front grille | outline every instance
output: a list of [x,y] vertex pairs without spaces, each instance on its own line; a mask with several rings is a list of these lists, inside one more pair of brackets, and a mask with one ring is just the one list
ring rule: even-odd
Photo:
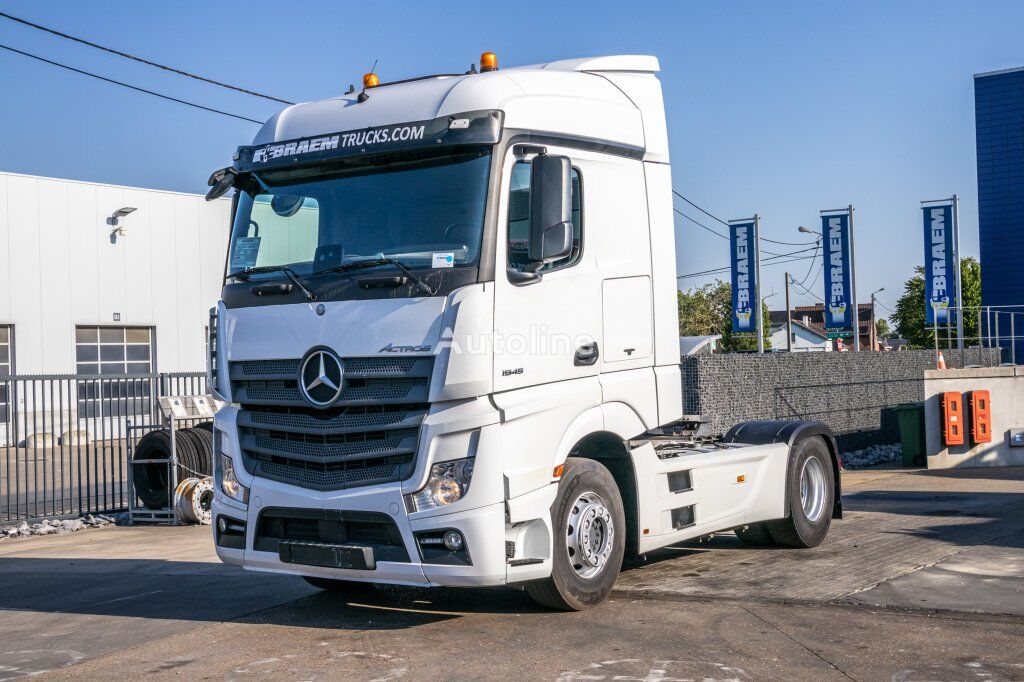
[[280,542],[311,542],[332,545],[351,545],[372,547],[376,561],[410,562],[410,558],[401,537],[400,531],[392,518],[384,513],[328,510],[269,508],[261,512],[257,522],[254,543],[255,551],[278,552]]
[[298,386],[300,359],[230,362],[233,397],[244,406],[237,417],[243,461],[252,475],[317,490],[333,490],[403,480],[412,474],[420,428],[430,406],[427,402],[432,359],[419,357],[399,358],[343,358],[344,386],[338,401],[328,409],[312,409],[302,398]]

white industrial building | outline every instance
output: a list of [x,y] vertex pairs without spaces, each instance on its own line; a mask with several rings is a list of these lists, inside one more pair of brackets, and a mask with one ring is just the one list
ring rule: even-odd
[[219,298],[229,227],[230,200],[207,201],[200,195],[92,183],[0,172],[0,263],[5,264],[0,279],[0,376],[14,374],[115,374],[153,372],[195,372],[204,370],[205,329],[209,310]]

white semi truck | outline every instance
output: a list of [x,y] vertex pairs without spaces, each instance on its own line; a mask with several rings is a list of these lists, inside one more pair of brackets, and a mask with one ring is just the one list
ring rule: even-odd
[[234,190],[233,222],[222,299],[211,313],[209,387],[228,404],[216,414],[214,537],[221,560],[253,570],[295,574],[324,589],[351,589],[357,582],[433,586],[521,586],[541,605],[580,610],[608,597],[625,557],[731,528],[747,543],[808,547],[821,543],[833,517],[841,516],[836,443],[828,428],[818,422],[771,421],[742,423],[716,441],[695,440],[682,407],[672,191],[666,125],[656,57],[606,56],[499,70],[493,53],[483,54],[480,69],[380,84],[372,73],[343,96],[288,107],[265,123],[250,146],[239,147],[232,166],[211,175],[210,200]]

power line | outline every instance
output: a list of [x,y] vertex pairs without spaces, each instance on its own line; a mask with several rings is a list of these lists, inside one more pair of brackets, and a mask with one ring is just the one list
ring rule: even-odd
[[805,287],[794,282],[794,285],[802,291],[806,295],[810,297],[820,303],[824,303],[823,299],[822,299],[812,292]]
[[711,218],[721,223],[727,227],[730,226],[728,222],[709,212],[686,197],[677,191],[673,189],[673,193],[684,201]]
[[818,254],[818,249],[820,248],[820,244],[815,247],[815,252],[810,265],[807,272],[804,277],[799,284],[803,285],[809,277],[814,267],[814,262]]
[[[706,210],[677,191],[673,189],[673,193],[684,201],[711,218],[728,227],[729,223]],[[796,246],[806,246],[814,243],[812,242],[801,242],[799,243],[776,240],[761,236],[760,240],[781,245]]]
[[180,75],[246,94],[281,103],[290,105],[295,103],[286,100],[225,83],[155,62],[111,48],[37,24],[0,11],[0,17],[22,24],[26,26],[112,54]]
[[84,75],[140,92],[199,109],[262,125],[262,121],[231,113],[167,95],[119,81],[86,71],[32,54],[0,43],[0,48],[27,57],[80,74]]
[[[689,220],[698,226],[716,236],[722,239],[730,240],[730,237],[722,234],[704,224],[678,209],[673,206],[673,211],[679,215]],[[762,248],[762,253],[768,254],[776,257],[784,254],[779,254]]]
[[[795,262],[816,258],[816,255],[806,256],[799,256],[782,260],[778,259],[785,258],[794,254],[804,252],[802,251],[797,251],[790,254],[781,254],[771,258],[763,259],[762,266],[773,266],[786,263]],[[730,266],[725,266],[698,272],[681,275],[677,275],[677,279],[690,278],[700,276],[704,276],[726,272],[730,270]]]
[[683,217],[686,218],[698,226],[716,236],[722,239],[729,240],[728,236],[724,235],[696,220],[673,206],[673,211]]

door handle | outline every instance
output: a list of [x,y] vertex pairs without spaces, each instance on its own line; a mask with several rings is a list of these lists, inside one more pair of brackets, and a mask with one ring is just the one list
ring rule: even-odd
[[599,357],[599,350],[597,342],[591,342],[580,346],[575,352],[574,363],[575,366],[587,366],[595,364]]

